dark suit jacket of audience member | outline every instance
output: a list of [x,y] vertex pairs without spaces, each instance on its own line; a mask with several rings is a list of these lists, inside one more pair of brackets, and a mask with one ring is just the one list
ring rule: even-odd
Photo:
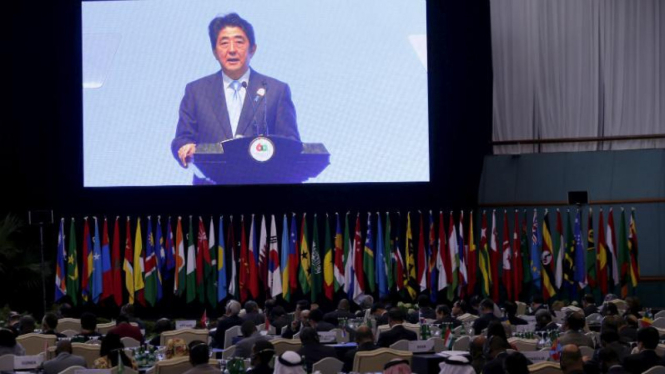
[[585,316],[589,316],[590,314],[597,313],[599,312],[598,307],[594,304],[590,304],[592,305],[589,305],[583,309]]
[[337,309],[337,310],[324,314],[323,321],[325,321],[337,327],[339,323],[338,318],[345,318],[350,319],[355,318],[355,314],[354,314],[349,311]]
[[483,374],[504,374],[505,372],[503,366],[503,364],[508,353],[504,351],[499,353],[493,360],[487,361],[483,367]]
[[530,313],[526,313],[528,314],[526,315],[535,316],[537,312],[541,310],[545,310],[550,311],[548,306],[545,304],[541,304],[541,305],[531,312]]
[[44,374],[57,374],[66,369],[72,366],[80,366],[87,367],[86,361],[83,357],[76,355],[71,354],[67,352],[62,352],[54,358],[43,363]]
[[362,351],[370,351],[378,349],[380,347],[376,345],[372,342],[366,342],[359,345],[357,349],[353,349],[348,351],[344,354],[344,365],[342,371],[346,373],[351,372],[353,368],[353,363],[356,353]]
[[250,336],[242,339],[236,344],[236,348],[235,355],[237,357],[248,358],[251,356],[253,347],[256,342],[262,340],[267,340],[267,338],[263,336],[257,331]]
[[275,327],[277,333],[281,335],[281,331],[284,327],[285,326],[289,324],[288,320],[286,316],[281,316],[271,321],[271,325]]
[[325,332],[329,331],[337,327],[334,325],[325,321],[321,321],[317,323],[316,331]]
[[658,356],[654,350],[644,350],[638,353],[624,357],[623,365],[624,369],[630,373],[638,374],[643,372],[654,366],[663,364],[662,358]]
[[588,346],[594,349],[594,343],[592,338],[579,331],[574,331],[570,330],[563,333],[558,339],[559,343],[563,346],[569,344],[573,344],[578,346]]
[[481,316],[473,322],[473,328],[476,335],[480,335],[483,329],[487,328],[492,321],[498,320],[498,319],[494,314],[490,312],[491,313],[486,313]]
[[411,341],[417,340],[417,334],[413,331],[408,330],[404,326],[400,325],[395,325],[390,329],[379,334],[379,338],[377,344],[381,347],[388,347],[398,341],[403,339]]
[[417,311],[410,313],[407,319],[410,323],[418,323],[420,322],[420,318],[429,319],[436,319],[436,315],[435,310],[429,307],[424,307]]
[[294,329],[292,328],[292,324],[290,323],[286,325],[283,329],[281,334],[282,338],[291,339],[292,339],[294,334],[298,333],[302,327],[302,323],[298,322],[296,328]]
[[217,325],[217,329],[214,336],[216,345],[219,348],[223,348],[224,345],[225,333],[229,328],[242,325],[243,321],[239,316],[235,315],[233,316],[227,317],[220,320]]
[[[516,325],[514,326],[521,325],[528,325],[528,323],[527,321],[516,316],[511,316],[513,317],[508,317],[508,320],[511,325]],[[557,327],[558,329],[558,326]]]
[[625,343],[629,343],[637,341],[637,329],[633,327],[629,326],[625,326],[619,330],[619,332],[620,340]]
[[253,312],[249,313],[246,313],[242,318],[243,321],[247,321],[249,320],[253,321],[256,326],[265,323],[265,317],[264,315],[257,312]]
[[330,357],[337,358],[336,350],[332,347],[320,344],[310,344],[312,345],[302,346],[297,352],[298,354],[305,357],[305,362],[308,372],[312,372],[312,365],[318,361],[324,358]]

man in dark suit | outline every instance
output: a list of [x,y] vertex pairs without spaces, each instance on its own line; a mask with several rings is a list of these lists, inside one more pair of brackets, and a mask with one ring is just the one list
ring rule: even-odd
[[419,323],[421,319],[431,319],[433,320],[437,318],[436,315],[435,310],[431,308],[428,295],[423,294],[418,297],[418,307],[419,307],[418,311],[413,312],[409,314],[407,320],[412,323]]
[[380,348],[374,344],[374,336],[371,329],[367,326],[361,326],[356,330],[356,334],[355,338],[357,345],[357,349],[353,349],[346,352],[344,356],[344,366],[342,371],[347,373],[352,371],[354,358],[357,352],[364,351],[371,351]]
[[378,339],[378,346],[383,347],[389,347],[399,340],[405,339],[411,341],[417,340],[417,335],[415,332],[408,330],[402,325],[404,321],[404,312],[398,308],[392,308],[388,313],[390,329],[381,333]]
[[265,316],[258,311],[258,304],[254,301],[250,300],[245,303],[245,314],[242,318],[244,322],[250,320],[256,325],[259,325],[265,323]]
[[458,319],[452,316],[450,308],[446,305],[441,305],[437,306],[436,311],[436,317],[435,324],[449,324],[451,328],[455,328],[463,324]]
[[330,331],[336,327],[332,324],[322,320],[324,316],[322,311],[318,308],[311,311],[309,315],[309,325],[317,331],[321,331],[323,332]]
[[583,358],[581,352],[577,346],[573,344],[569,344],[564,346],[563,345],[560,361],[561,368],[564,374],[584,374],[584,369]]
[[215,341],[215,347],[220,348],[224,348],[225,334],[226,330],[232,327],[242,325],[243,321],[238,315],[240,311],[240,303],[235,300],[230,300],[226,306],[226,313],[223,317],[218,320],[217,326],[214,337]]
[[195,155],[197,143],[214,143],[240,136],[255,136],[261,133],[281,136],[299,140],[300,138],[297,126],[295,108],[291,99],[291,93],[288,85],[275,79],[260,74],[250,68],[250,62],[257,49],[252,25],[234,13],[213,19],[209,26],[209,35],[213,54],[220,64],[221,71],[190,83],[186,86],[184,96],[181,102],[176,133],[171,145],[172,153],[182,166],[186,168],[191,156]]
[[235,357],[250,358],[254,344],[258,341],[267,339],[258,332],[255,325],[253,321],[248,320],[243,323],[241,327],[241,331],[243,338],[236,345]]
[[86,361],[83,357],[72,354],[72,346],[70,341],[66,340],[62,340],[57,343],[55,352],[57,356],[43,363],[43,370],[45,374],[56,374],[72,366],[78,366],[87,367]]
[[581,311],[579,312],[575,312],[568,315],[565,320],[563,328],[564,332],[558,339],[559,343],[562,345],[572,344],[578,346],[587,346],[593,348],[595,345],[593,339],[585,334],[583,330],[585,326],[586,322],[585,318]]
[[653,327],[645,327],[638,330],[637,337],[637,348],[639,352],[625,357],[623,362],[623,366],[626,371],[630,373],[641,373],[649,369],[654,366],[662,364],[661,359],[657,354],[655,350],[659,342],[659,332]]
[[336,311],[329,312],[324,315],[323,320],[334,325],[334,326],[338,326],[339,322],[338,318],[344,318],[351,319],[355,318],[355,314],[350,312],[350,304],[348,299],[341,299],[338,304]]
[[585,294],[585,295],[582,301],[583,309],[585,316],[589,316],[589,315],[594,313],[598,313],[598,308],[595,302],[594,296],[590,294]]
[[473,322],[473,326],[474,332],[477,335],[481,334],[482,330],[488,327],[490,322],[498,319],[494,314],[494,302],[490,299],[487,298],[482,300],[480,304],[480,317]]
[[324,345],[320,343],[318,334],[312,327],[304,327],[300,333],[300,339],[302,343],[302,347],[297,352],[300,356],[304,356],[305,363],[307,368],[307,372],[312,372],[312,365],[322,359],[328,357],[338,358],[334,347]]
[[42,320],[42,334],[53,335],[57,335],[55,336],[59,338],[63,338],[67,337],[64,334],[56,332],[55,330],[58,324],[58,316],[54,313],[46,313]]
[[[483,352],[483,355],[487,361],[483,367],[482,373],[487,374],[501,374],[505,373],[503,364],[508,354],[506,350],[511,348],[506,340],[498,336],[491,336],[485,345]],[[481,309],[482,311],[482,304]]]
[[377,327],[378,326],[388,324],[388,313],[386,309],[384,304],[380,302],[376,302],[372,307],[370,311],[371,315],[375,318]]

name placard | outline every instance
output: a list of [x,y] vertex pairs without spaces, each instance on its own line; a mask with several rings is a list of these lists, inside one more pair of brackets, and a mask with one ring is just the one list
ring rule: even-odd
[[320,342],[323,343],[327,343],[336,342],[337,337],[337,333],[334,331],[324,331],[326,332],[321,331],[323,332],[318,332]]
[[36,355],[34,356],[16,356],[14,359],[14,369],[33,369],[39,367],[43,361],[43,357],[40,355]]
[[419,353],[432,351],[434,348],[434,343],[433,341],[423,340],[419,340],[417,341],[409,341],[409,351]]
[[176,330],[185,329],[191,329],[196,328],[196,325],[197,321],[195,320],[177,320],[175,324]]
[[530,360],[534,363],[536,363],[548,360],[550,356],[550,352],[548,351],[523,351],[525,352],[521,352],[526,358]]

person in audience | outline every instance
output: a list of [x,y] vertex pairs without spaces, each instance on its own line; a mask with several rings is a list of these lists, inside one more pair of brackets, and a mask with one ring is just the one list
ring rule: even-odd
[[604,316],[618,316],[619,314],[618,308],[616,304],[612,303],[605,303],[601,309],[600,314]]
[[481,302],[480,307],[481,314],[479,318],[474,321],[472,326],[476,335],[480,335],[483,329],[487,328],[490,322],[498,319],[494,314],[494,303],[491,299],[487,298]]
[[638,319],[642,317],[641,316],[640,313],[642,308],[641,305],[639,298],[636,296],[628,296],[625,300],[627,304],[627,308],[625,312],[624,313],[624,317],[631,315]]
[[452,315],[454,318],[458,318],[464,314],[467,313],[467,308],[468,310],[467,303],[463,300],[458,300],[453,303],[452,311]]
[[57,374],[66,369],[72,366],[78,366],[87,367],[85,359],[80,356],[72,354],[72,346],[70,341],[66,340],[62,340],[57,342],[55,353],[56,357],[43,363],[43,374]]
[[362,296],[359,303],[358,303],[360,310],[356,311],[355,316],[358,318],[364,318],[366,314],[371,308],[374,302],[373,296],[369,295],[366,295]]
[[506,340],[497,336],[493,336],[486,341],[483,354],[484,354],[486,361],[482,372],[485,374],[504,374],[504,361],[507,355],[506,349],[511,349]]
[[408,360],[404,359],[400,359],[396,358],[391,360],[384,365],[384,369],[383,374],[410,374],[412,373],[410,365]]
[[529,323],[523,319],[516,316],[517,312],[517,304],[511,301],[505,301],[504,306],[507,321],[512,325],[526,325]]
[[380,302],[376,302],[378,303],[374,303],[372,307],[370,312],[373,317],[375,318],[377,326],[382,325],[388,324],[388,317],[387,310],[384,303]]
[[136,326],[131,325],[130,321],[128,316],[124,314],[120,314],[116,320],[116,326],[108,332],[117,335],[121,337],[130,337],[142,343],[144,339],[141,332],[140,328]]
[[25,350],[20,343],[17,342],[14,332],[9,329],[5,328],[0,328],[0,356],[7,354],[12,354],[16,356],[21,356],[25,355]]
[[[508,340],[508,335],[504,326],[500,321],[496,320],[488,324],[486,336],[488,341],[489,341],[491,337],[496,336],[501,338],[507,342]],[[514,345],[509,343],[509,344],[513,350],[518,350]]]
[[19,336],[20,324],[21,316],[18,312],[12,311],[11,311],[8,316],[8,322],[6,327],[11,330],[14,334],[15,336]]
[[627,373],[621,364],[620,358],[615,351],[611,349],[606,347],[601,349],[599,353],[600,367],[600,373],[617,374],[625,374]]
[[322,320],[324,315],[320,309],[316,309],[309,312],[309,321],[310,327],[314,328],[317,331],[330,331],[336,327],[332,324]]
[[140,330],[144,330],[146,329],[145,324],[142,320],[135,316],[135,309],[133,304],[128,303],[121,307],[120,315],[121,314],[125,314],[128,318],[130,323],[133,323],[132,322],[137,324]]
[[451,355],[443,358],[443,362],[438,365],[440,369],[439,374],[474,374],[475,370],[472,365],[469,356],[465,355],[455,354],[451,354]]
[[429,295],[422,294],[419,295],[417,300],[418,304],[418,310],[413,312],[409,314],[407,320],[412,323],[420,323],[424,319],[429,319],[433,320],[437,318],[435,310],[431,308],[430,304]]
[[483,298],[479,295],[475,295],[470,298],[469,306],[465,309],[466,313],[472,314],[473,315],[480,316],[482,312],[481,311],[481,305],[480,305],[483,300]]
[[451,310],[447,305],[443,304],[437,306],[436,311],[436,317],[435,324],[450,324],[451,328],[455,328],[461,325],[463,323],[451,315]]
[[544,302],[542,295],[536,295],[532,297],[532,301],[530,307],[530,311],[526,314],[530,315],[535,316],[538,311],[541,310],[545,310],[549,311],[548,305]]
[[481,373],[486,361],[484,353],[484,347],[487,340],[485,336],[480,335],[474,338],[470,343],[469,350],[471,358],[471,362],[472,366],[477,374]]
[[135,370],[139,369],[137,363],[134,359],[127,356],[124,351],[124,344],[120,341],[121,337],[115,333],[109,332],[104,337],[101,342],[100,351],[100,357],[94,361],[93,367],[96,369],[109,369],[118,365],[118,359],[120,358],[125,367],[130,367]]
[[305,358],[306,371],[311,373],[313,364],[322,359],[328,357],[337,357],[336,351],[333,347],[324,345],[320,343],[318,334],[314,328],[306,327],[300,331],[300,339],[302,343],[302,346],[297,353]]
[[271,320],[270,324],[275,327],[277,333],[280,333],[284,326],[288,325],[289,323],[285,310],[282,306],[276,306],[272,308],[270,316]]
[[536,315],[536,324],[535,331],[537,332],[558,330],[559,326],[554,322],[552,320],[552,316],[550,312],[546,310],[540,310]]
[[342,370],[344,372],[351,372],[353,367],[353,363],[356,353],[362,351],[371,351],[380,348],[374,344],[374,336],[371,329],[367,326],[361,326],[356,330],[355,339],[357,345],[357,349],[353,349],[348,351],[344,354],[344,366]]
[[157,320],[154,326],[153,331],[154,336],[149,340],[149,344],[153,346],[157,346],[161,345],[161,334],[164,332],[173,330],[173,326],[171,321],[167,318],[162,318]]
[[245,306],[244,307],[246,312],[244,318],[243,316],[243,321],[247,321],[249,320],[253,321],[256,326],[265,323],[265,316],[259,312],[258,305],[255,301],[250,300],[245,302]]
[[55,330],[58,324],[58,318],[56,314],[50,312],[45,314],[42,320],[42,334],[47,335],[54,335],[58,338],[65,338],[65,335],[57,332]]
[[564,333],[558,338],[561,345],[573,344],[577,346],[586,346],[594,348],[594,343],[592,338],[585,335],[583,330],[585,326],[586,322],[584,315],[580,312],[571,313],[566,317],[563,329]]
[[601,372],[601,363],[600,352],[605,349],[611,349],[620,361],[630,353],[630,347],[620,343],[618,334],[614,329],[606,328],[601,333],[599,347],[594,351],[593,356],[588,360],[585,356],[584,371],[588,374],[595,374]]
[[270,298],[264,301],[264,313],[263,313],[268,319],[272,315],[272,311],[275,306],[277,306],[276,300],[272,298]]
[[583,311],[584,311],[585,316],[589,316],[589,315],[594,313],[598,313],[598,308],[595,303],[595,299],[593,295],[591,294],[585,294],[582,300]]
[[236,345],[235,356],[244,358],[248,358],[251,356],[252,350],[253,345],[258,341],[263,340],[267,340],[267,338],[260,334],[257,330],[256,326],[252,320],[246,320],[241,326],[241,331],[243,338]]
[[533,363],[528,359],[522,353],[518,352],[513,352],[506,355],[503,364],[505,373],[510,374],[529,374],[528,366]]
[[32,316],[28,314],[29,315],[25,315],[20,318],[19,327],[18,331],[19,331],[18,335],[23,335],[36,332],[35,331],[36,326],[36,322],[35,320]]
[[252,349],[251,362],[252,368],[247,371],[247,373],[254,374],[272,374],[274,369],[270,367],[270,363],[275,353],[274,346],[270,341],[266,340],[262,340],[255,343]]
[[193,367],[183,374],[219,374],[220,372],[219,368],[209,364],[209,359],[210,355],[208,346],[205,342],[198,340],[194,340],[189,345],[189,360],[192,366]]
[[338,303],[337,309],[331,312],[326,313],[322,319],[327,322],[332,324],[337,327],[339,323],[339,318],[344,318],[351,319],[356,316],[350,310],[350,304],[348,299],[341,299]]
[[654,366],[661,364],[661,359],[657,354],[655,350],[659,342],[659,333],[656,328],[649,326],[638,330],[637,335],[637,353],[626,356],[623,361],[623,366],[626,371],[630,373],[641,373],[649,369]]
[[229,300],[226,306],[226,311],[225,315],[218,320],[217,327],[216,331],[214,335],[215,345],[218,348],[224,348],[225,333],[229,328],[242,325],[243,321],[239,315],[241,308],[241,306],[239,302],[235,300]]
[[408,330],[403,326],[404,318],[404,312],[398,308],[392,308],[389,312],[389,323],[390,329],[380,333],[377,344],[381,347],[385,347],[387,348],[399,340],[405,339],[411,341],[417,340],[417,336],[416,332]]
[[618,330],[620,337],[623,342],[632,342],[637,341],[637,333],[639,324],[637,316],[631,314],[624,317],[623,320],[624,324],[619,324]]
[[72,341],[77,342],[85,342],[91,339],[99,339],[102,335],[97,331],[97,319],[95,315],[88,312],[84,312],[81,316],[80,320],[81,322],[81,331],[73,337],[72,336]]
[[309,326],[309,319],[310,311],[306,309],[299,310],[297,305],[296,310],[298,314],[293,316],[297,318],[284,328],[283,327],[282,336],[284,338],[290,339],[304,327]]
[[573,344],[567,344],[563,346],[560,358],[560,362],[561,368],[564,374],[584,374],[584,368],[582,355],[577,345]]
[[282,355],[278,356],[274,366],[274,374],[306,374],[305,370],[303,367],[303,361],[301,356],[297,353],[293,351],[285,351]]
[[565,306],[566,308],[566,304],[564,301],[560,300],[557,300],[552,303],[552,305],[551,309],[553,312],[557,311],[561,311]]
[[606,294],[603,301],[606,302],[608,302],[619,299],[617,295],[611,293],[607,293],[609,294]]

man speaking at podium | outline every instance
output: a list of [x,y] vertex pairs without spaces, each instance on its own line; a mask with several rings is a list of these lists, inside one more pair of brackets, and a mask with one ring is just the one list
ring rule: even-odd
[[260,133],[281,136],[300,140],[296,119],[295,107],[291,99],[291,93],[288,85],[275,79],[260,74],[250,68],[250,61],[257,49],[252,25],[234,12],[212,20],[209,26],[209,34],[213,54],[221,66],[221,71],[187,84],[179,111],[179,117],[175,137],[171,144],[172,153],[182,167],[187,167],[192,155],[196,152],[196,145],[202,143],[214,143],[238,137],[252,137]]

